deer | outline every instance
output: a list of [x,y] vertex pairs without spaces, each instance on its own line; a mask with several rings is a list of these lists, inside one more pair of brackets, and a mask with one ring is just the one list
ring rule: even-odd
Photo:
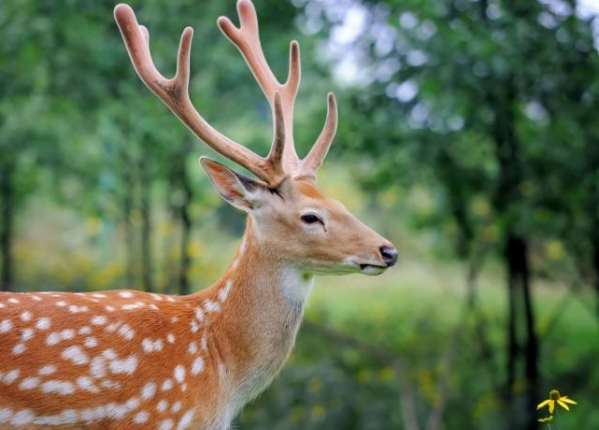
[[255,175],[253,179],[211,159],[201,156],[200,164],[223,199],[247,214],[246,230],[233,260],[221,278],[209,288],[184,296],[125,290],[78,293],[0,293],[0,430],[42,429],[165,430],[225,430],[245,405],[265,390],[281,369],[293,347],[304,312],[304,308],[316,275],[359,273],[376,276],[397,263],[397,251],[392,244],[357,219],[339,202],[322,194],[315,179],[336,133],[338,115],[335,96],[329,92],[326,121],[318,138],[304,159],[298,158],[293,139],[293,109],[300,82],[300,56],[298,42],[291,41],[288,78],[280,84],[267,63],[260,42],[256,12],[250,0],[238,0],[239,28],[224,16],[217,20],[220,30],[238,48],[270,104],[274,123],[271,149],[265,158],[224,136],[199,115],[189,98],[190,54],[193,31],[189,26],[182,32],[175,76],[168,80],[155,67],[149,50],[149,33],[128,5],[118,4],[113,12],[133,65],[141,79],[197,137],[226,158]]

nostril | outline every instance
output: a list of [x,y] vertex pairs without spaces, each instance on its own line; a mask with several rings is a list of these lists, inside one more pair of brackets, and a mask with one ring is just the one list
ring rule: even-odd
[[392,247],[386,245],[379,247],[380,254],[382,258],[384,263],[389,267],[390,267],[396,264],[398,258],[398,254],[396,249]]

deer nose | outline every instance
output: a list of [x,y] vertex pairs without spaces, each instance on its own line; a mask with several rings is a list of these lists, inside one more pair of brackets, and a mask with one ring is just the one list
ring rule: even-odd
[[396,263],[398,258],[398,254],[397,250],[393,247],[386,245],[382,245],[379,249],[380,254],[384,263],[389,267],[394,266]]

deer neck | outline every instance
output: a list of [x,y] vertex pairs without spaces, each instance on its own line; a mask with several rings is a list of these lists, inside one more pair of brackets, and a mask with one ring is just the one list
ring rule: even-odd
[[303,314],[305,303],[313,284],[313,276],[306,274],[296,266],[270,250],[260,242],[250,218],[241,244],[232,263],[224,275],[208,292],[214,296],[213,301],[219,303],[219,312],[210,317],[212,332],[224,365],[223,372],[226,373],[232,387],[236,387],[237,394],[247,401],[264,389],[277,374],[292,349]]

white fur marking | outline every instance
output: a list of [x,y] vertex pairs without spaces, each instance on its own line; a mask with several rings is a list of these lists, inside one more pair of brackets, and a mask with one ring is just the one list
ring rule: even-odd
[[233,281],[231,280],[227,280],[223,288],[219,291],[218,295],[220,303],[224,303],[227,298],[230,291],[232,287]]
[[203,370],[204,366],[204,361],[202,357],[198,357],[193,361],[191,371],[192,375],[197,375]]
[[87,354],[83,350],[80,346],[74,345],[67,348],[63,351],[61,355],[63,359],[68,360],[72,362],[76,365],[83,365],[89,363],[89,358]]
[[173,426],[173,422],[171,419],[167,419],[162,421],[159,427],[159,430],[171,430]]
[[149,416],[148,412],[144,411],[141,411],[134,416],[133,421],[133,422],[137,424],[141,424],[147,422],[149,418]]
[[147,400],[151,398],[155,395],[156,391],[156,384],[154,383],[148,383],[143,387],[142,392],[142,398],[146,400]]
[[183,383],[185,379],[185,368],[181,365],[177,365],[174,370],[174,374],[175,380],[177,380],[179,383]]
[[26,349],[27,347],[23,343],[19,343],[13,347],[12,352],[13,355],[19,355],[23,353]]
[[91,323],[94,325],[103,325],[107,323],[107,318],[104,316],[95,316],[91,319]]
[[39,381],[40,382],[38,377],[27,377],[29,378],[25,378],[19,385],[19,388],[23,390],[30,390],[35,388],[39,385]]
[[167,409],[168,405],[168,402],[164,400],[161,400],[157,405],[157,409],[159,412],[163,412]]
[[124,373],[130,375],[136,370],[138,362],[136,355],[132,355],[124,359],[118,360],[116,359],[111,361],[109,365],[111,371],[115,374],[120,374]]
[[12,322],[9,320],[2,320],[4,321],[0,322],[0,333],[5,333],[11,330],[13,326]]
[[174,384],[172,379],[169,378],[164,381],[161,387],[162,392],[163,391],[167,391],[171,389],[172,389]]
[[188,427],[191,423],[193,415],[192,411],[187,411],[180,420],[177,426],[177,430],[183,430]]
[[42,384],[42,392],[47,393],[57,393],[65,395],[71,394],[75,391],[74,387],[72,383],[66,381],[50,380]]
[[47,365],[42,367],[41,367],[38,372],[38,374],[42,376],[49,375],[55,373],[57,369],[55,365]]
[[37,320],[36,324],[36,328],[40,330],[47,330],[50,328],[51,324],[51,320],[48,318],[41,318]]

